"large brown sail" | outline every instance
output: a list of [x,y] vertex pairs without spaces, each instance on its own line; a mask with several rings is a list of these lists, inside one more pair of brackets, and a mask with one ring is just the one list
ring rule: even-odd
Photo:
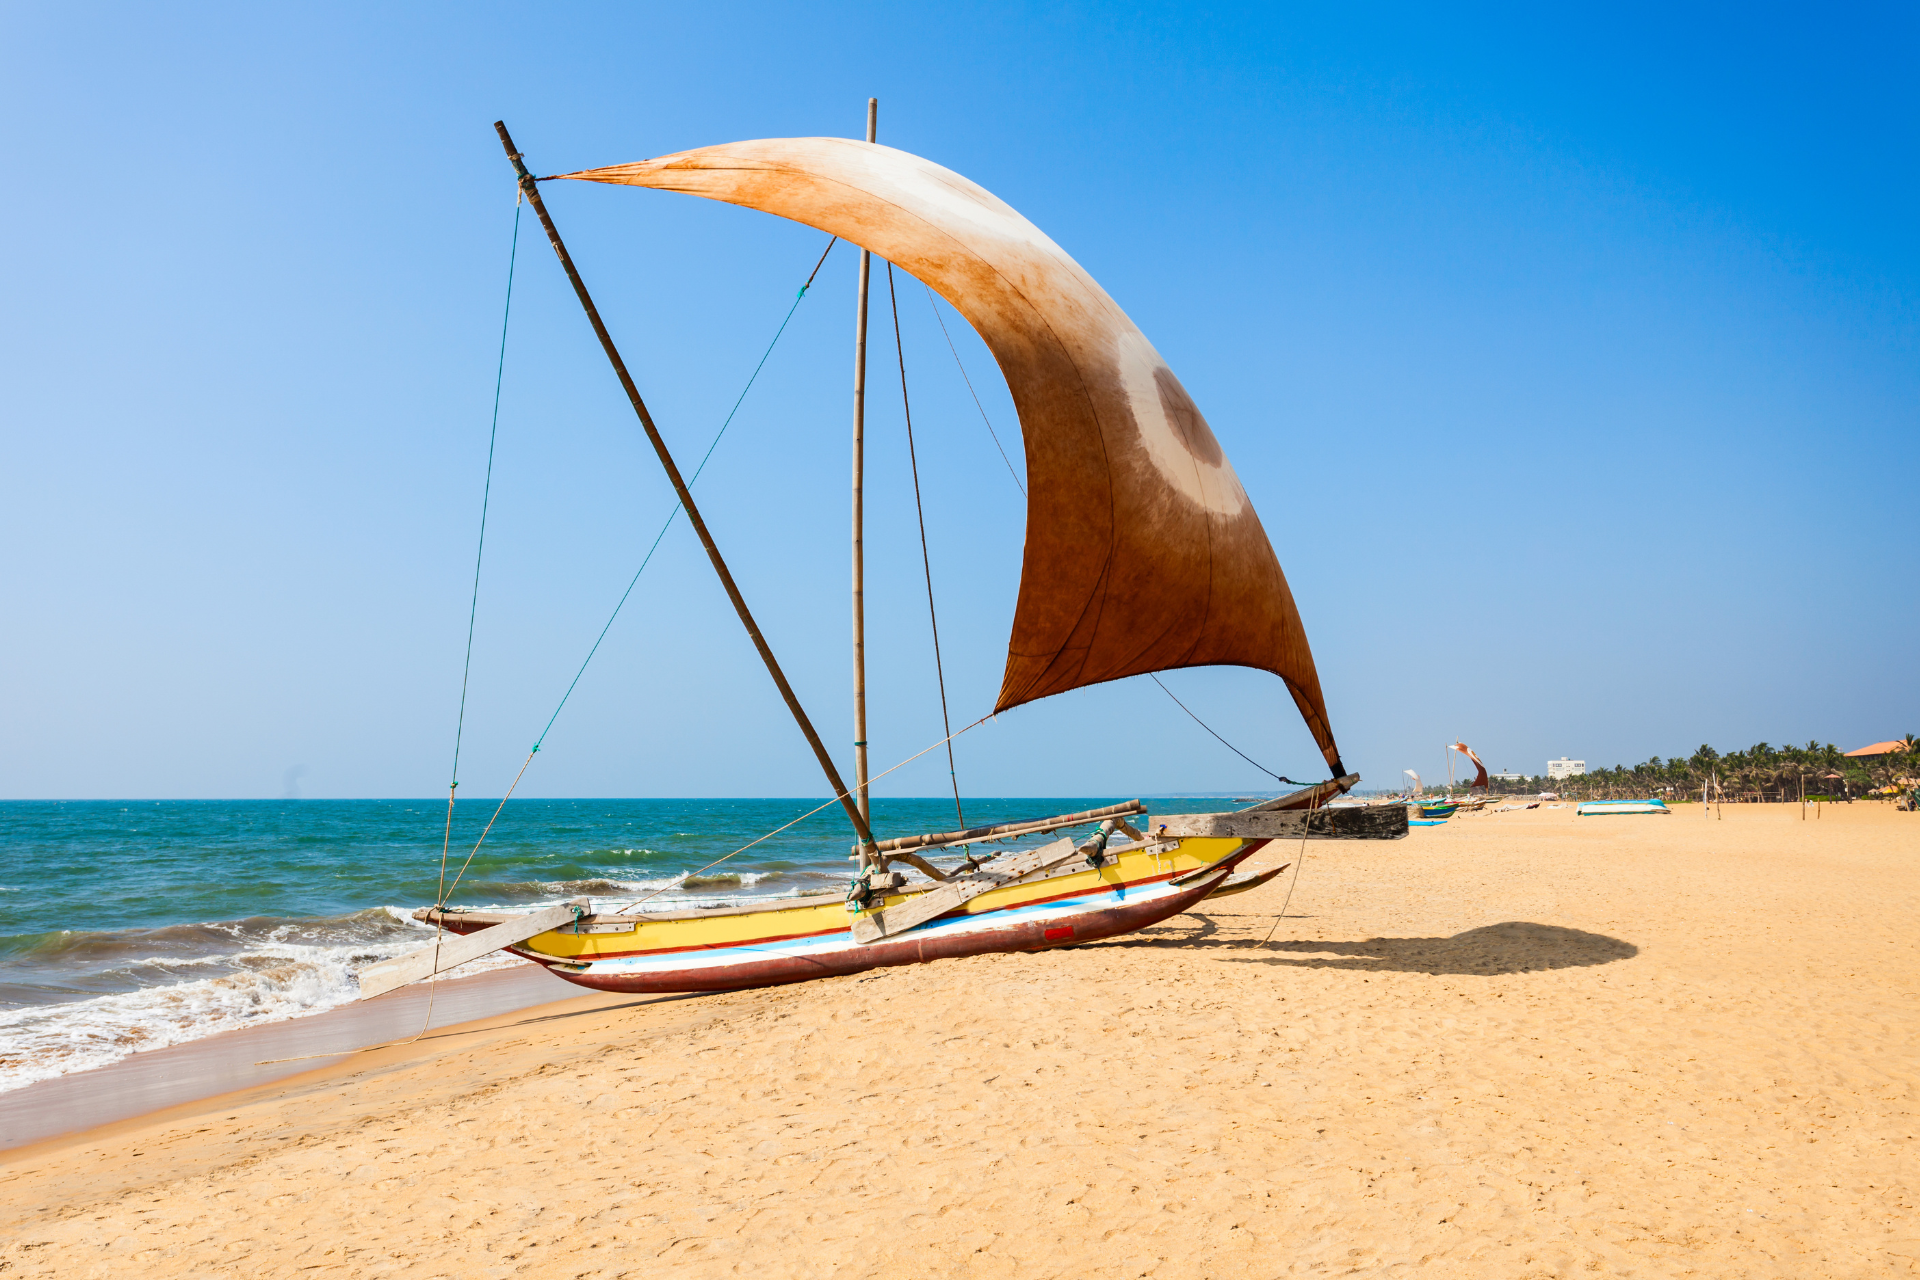
[[950,170],[898,149],[845,139],[805,138],[735,142],[561,177],[682,192],[772,213],[829,232],[877,253],[933,287],[973,325],[1001,365],[1021,421],[1029,481],[1023,572],[997,711],[1087,685],[1174,668],[1228,664],[1264,669],[1283,678],[1330,767],[1343,775],[1313,658],[1285,576],[1241,484],[1200,412],[1153,346],[1098,284],[1052,240],[996,196]]

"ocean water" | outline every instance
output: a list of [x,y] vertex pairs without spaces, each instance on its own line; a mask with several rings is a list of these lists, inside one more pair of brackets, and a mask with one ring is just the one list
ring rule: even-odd
[[[250,1024],[317,1013],[355,999],[360,968],[422,945],[433,933],[407,914],[435,900],[447,808],[431,800],[0,802],[0,1091]],[[449,900],[460,905],[521,909],[585,895],[607,910],[649,895],[645,910],[748,901],[839,888],[850,876],[850,834],[836,805],[694,879],[688,874],[815,807],[817,800],[654,800],[515,800],[508,803]],[[882,835],[954,829],[951,800],[876,799],[873,826]],[[1116,802],[1107,798],[968,800],[969,825],[1079,811]],[[472,849],[497,801],[467,800],[456,809],[449,879]],[[1185,799],[1176,808],[1188,812],[1228,807],[1225,799]],[[524,964],[501,954],[467,968]]]

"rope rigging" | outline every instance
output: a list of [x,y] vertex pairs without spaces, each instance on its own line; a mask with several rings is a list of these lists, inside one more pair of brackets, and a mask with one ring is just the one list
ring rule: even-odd
[[1236,754],[1260,771],[1283,783],[1296,786],[1310,785],[1286,777],[1270,770],[1245,754],[1210,727],[1172,693],[1159,678],[1157,674],[1149,673],[1150,677],[1181,709],[1207,732]]
[[[464,714],[471,672],[472,648],[477,627],[477,608],[516,264],[521,205],[516,203],[460,702],[456,727],[452,781],[439,870],[437,903],[443,907],[466,874],[683,507],[676,501],[507,789],[450,884],[446,874],[450,858],[451,825],[459,780],[456,775],[464,729]],[[931,577],[930,551],[925,527],[923,492],[918,479],[917,450],[911,420],[911,403],[904,364],[904,347],[898,313],[897,290],[892,265],[888,264],[890,298],[908,447],[923,561],[923,575],[928,590],[929,619],[945,735],[938,745],[945,745],[958,820],[965,825],[952,740],[960,735],[952,731],[949,705],[944,681],[944,663],[938,634],[937,611]],[[797,294],[688,481],[689,486],[701,476],[838,241],[831,239]],[[1024,496],[1025,490],[980,401],[929,289],[928,300],[977,408],[1011,476]],[[1252,765],[1282,782],[1302,785],[1267,769],[1230,744],[1175,697],[1155,675],[1156,684],[1205,730]],[[828,805],[839,801],[839,795],[828,801]]]
[[[469,689],[472,653],[477,619],[477,604],[482,565],[503,382],[513,286],[517,264],[518,233],[524,201],[517,197],[510,241],[509,264],[497,365],[476,556],[454,749],[450,773],[449,796],[438,873],[437,902],[444,902],[451,833],[458,784],[458,765],[464,730],[464,712]],[[437,972],[429,977],[427,1002],[422,1029],[412,1040],[423,1038],[431,1025],[437,987]],[[436,972],[438,950],[444,933],[443,923],[435,922]]]
[[1024,497],[1026,493],[1025,487],[997,435],[959,356],[930,287],[923,284],[933,313],[971,396],[993,441],[1017,487]]
[[440,895],[444,898],[446,865],[449,857],[451,826],[458,783],[458,765],[464,729],[464,712],[468,694],[482,564],[504,372],[513,285],[517,260],[518,233],[524,202],[516,198],[505,300],[491,419],[483,495],[461,689],[449,789],[449,801],[439,869]]
[[[709,461],[792,318],[838,239],[834,236],[807,279],[719,429],[688,481],[689,486],[697,480]],[[682,509],[677,501],[629,583],[552,715],[537,739],[532,751],[537,752],[617,617],[661,542]]]
[[[603,642],[682,507],[677,501],[586,655],[518,771],[450,885],[445,878],[446,851],[443,845],[441,886],[436,905],[444,906],[467,872],[473,860],[510,799]],[[831,239],[800,289],[742,390],[687,482],[689,487],[697,481],[808,292],[839,237]],[[448,831],[450,837],[452,804],[450,796]],[[516,207],[516,250],[519,211]],[[489,483],[491,463],[490,443]]]
[[[681,880],[660,887],[620,909],[617,914],[629,914],[635,911],[645,902],[667,891],[686,879],[697,876],[756,846],[839,802],[849,793],[842,791],[805,813],[706,865],[684,875]],[[902,768],[943,745],[950,745],[953,739],[968,732],[993,718],[990,714],[981,718],[918,752],[870,779],[876,781]]]
[[893,266],[890,261],[887,265],[889,294],[899,367],[906,430],[923,561],[936,668],[949,763],[950,780],[960,825],[964,828],[966,824],[962,809],[952,746],[952,735],[940,648],[922,499],[914,441],[894,280]]
[[1296,890],[1306,855],[1306,842],[1311,831],[1314,817],[1322,811],[1316,796],[1305,814],[1306,820],[1302,830],[1301,845],[1293,866],[1294,873],[1281,907],[1260,946],[1264,948],[1271,942],[1280,921],[1284,918]]

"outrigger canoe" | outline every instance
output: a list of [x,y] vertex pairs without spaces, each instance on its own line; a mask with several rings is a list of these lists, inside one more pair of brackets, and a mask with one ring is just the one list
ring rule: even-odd
[[[991,193],[929,160],[877,144],[871,101],[866,141],[806,137],[729,143],[636,162],[535,178],[504,126],[495,124],[524,201],[536,216],[740,621],[853,830],[856,871],[847,891],[730,907],[658,912],[579,899],[518,914],[463,910],[451,903],[459,875],[414,917],[438,928],[433,945],[361,972],[363,997],[445,971],[499,948],[524,957],[579,985],[614,992],[692,992],[774,985],[934,959],[1072,945],[1137,932],[1215,895],[1255,887],[1265,874],[1234,879],[1236,867],[1274,838],[1403,838],[1407,813],[1321,807],[1359,781],[1342,763],[1304,627],[1271,542],[1218,440],[1168,364],[1110,296],[1060,246]],[[864,337],[857,337],[853,489],[854,778],[850,787],[774,655],[548,211],[540,184],[563,181],[680,192],[785,218],[830,235],[819,263],[842,238],[861,247],[857,333],[864,335],[871,258],[917,278],[967,320],[996,358],[1018,413],[1025,448],[1027,517],[1021,574],[1001,688],[988,717],[1079,688],[1191,666],[1239,666],[1279,676],[1332,777],[1301,792],[1231,815],[1173,815],[1138,831],[1121,822],[1140,802],[1001,829],[877,839],[870,826],[863,575]],[[923,853],[1069,829],[1105,819],[1093,840],[970,854],[963,868],[936,868]],[[911,887],[896,862],[927,876]],[[931,564],[924,557],[933,626]],[[457,778],[449,782],[450,829]]]
[[[1192,908],[1225,886],[1235,869],[1268,841],[1201,838],[1110,846],[1100,867],[1089,867],[1077,850],[1069,863],[982,893],[944,915],[869,943],[856,939],[843,895],[838,891],[755,905],[628,914],[581,912],[574,921],[505,949],[541,964],[577,985],[610,992],[645,993],[720,991],[790,983],[892,966],[995,952],[1036,951],[1105,939],[1143,929]],[[423,908],[413,918],[465,935],[523,918],[514,914]],[[929,883],[924,888],[889,894],[871,909],[885,915],[943,887]]]
[[[1408,832],[1404,807],[1323,809],[1323,800],[1359,781],[1348,775],[1251,809],[1228,813],[1165,816],[1148,822],[1151,835],[1129,828],[1121,815],[1106,819],[1092,838],[986,855],[977,851],[938,882],[905,886],[903,877],[859,898],[826,893],[731,907],[649,911],[580,899],[522,914],[424,907],[413,918],[444,930],[442,942],[370,967],[361,974],[362,995],[376,995],[499,949],[535,962],[572,983],[605,991],[636,993],[715,991],[784,984],[904,964],[994,952],[1037,951],[1105,939],[1141,930],[1211,899],[1258,888],[1291,864],[1238,873],[1243,862],[1272,842],[1305,839],[1398,839]],[[1087,813],[891,842],[894,853],[1003,832],[1086,825]],[[1093,814],[1145,809],[1137,800]],[[882,883],[870,871],[855,879],[856,887]]]

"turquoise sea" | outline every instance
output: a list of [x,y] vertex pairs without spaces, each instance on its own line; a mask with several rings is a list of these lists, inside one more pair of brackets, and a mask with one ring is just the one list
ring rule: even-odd
[[[248,1024],[316,1013],[354,999],[359,968],[421,945],[432,933],[407,915],[435,898],[447,806],[431,800],[0,802],[0,1091]],[[810,810],[819,800],[641,800],[514,800],[507,804],[450,900],[463,905],[523,908],[584,894],[612,907],[650,894],[653,909],[768,898],[839,887],[850,876],[851,835],[836,805],[691,880],[689,874]],[[876,799],[873,825],[880,836],[955,829],[951,799]],[[1079,811],[1129,797],[968,799],[969,826]],[[473,848],[497,801],[466,800],[456,809],[451,850],[454,870]],[[1178,800],[1177,811],[1213,810],[1231,802],[1217,798]],[[476,966],[522,963],[501,955]]]

